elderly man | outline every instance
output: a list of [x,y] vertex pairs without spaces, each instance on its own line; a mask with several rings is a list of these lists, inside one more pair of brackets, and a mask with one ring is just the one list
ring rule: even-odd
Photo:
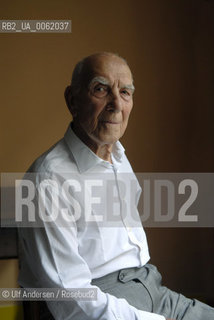
[[[36,200],[42,192],[39,182],[45,180],[51,188],[46,190],[48,199],[38,210],[44,210],[51,216],[53,209],[50,199],[60,199],[57,203],[60,215],[60,222],[53,220],[41,219],[39,228],[20,228],[20,240],[22,249],[21,266],[19,278],[19,282],[22,287],[53,288],[84,288],[97,290],[97,299],[87,300],[74,298],[70,300],[47,301],[47,310],[42,309],[40,319],[73,320],[84,320],[89,319],[104,320],[156,320],[160,319],[209,320],[214,319],[214,309],[195,300],[188,299],[181,295],[171,291],[161,285],[161,276],[153,265],[148,264],[149,258],[147,241],[143,227],[139,223],[136,227],[130,228],[121,214],[117,226],[103,226],[94,220],[90,224],[84,216],[88,210],[87,203],[80,194],[77,198],[66,198],[65,193],[54,182],[71,181],[75,177],[76,181],[83,181],[95,174],[101,177],[104,173],[113,176],[119,198],[122,204],[118,177],[121,173],[134,175],[123,148],[119,141],[126,129],[130,113],[132,109],[134,88],[132,74],[125,60],[113,53],[99,53],[87,57],[77,64],[74,70],[71,85],[65,90],[65,98],[73,119],[66,132],[64,138],[34,162],[29,171],[35,173],[35,181],[37,190]],[[69,220],[67,227],[60,224],[65,211],[72,216],[76,199],[82,211],[78,218]],[[78,190],[78,183],[71,188],[73,193]],[[90,210],[97,213],[102,216],[102,212],[95,208]],[[126,212],[131,215],[132,208]],[[107,211],[107,216],[113,214]]]

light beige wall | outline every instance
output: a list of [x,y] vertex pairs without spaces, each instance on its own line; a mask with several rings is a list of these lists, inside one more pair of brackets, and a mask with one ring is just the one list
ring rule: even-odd
[[[73,29],[72,34],[0,34],[1,49],[0,53],[1,69],[0,85],[1,91],[1,143],[0,164],[2,172],[24,172],[34,159],[63,135],[70,118],[65,106],[63,95],[65,86],[69,83],[73,67],[79,59],[86,55],[103,50],[117,52],[128,60],[133,72],[136,86],[135,105],[128,130],[122,141],[126,148],[129,159],[136,171],[175,171],[179,172],[204,171],[213,171],[214,157],[213,111],[214,47],[214,32],[213,28],[214,5],[213,1],[192,0],[155,0],[151,1],[141,0],[110,0],[106,2],[81,0],[68,0],[28,1],[20,0],[1,3],[1,19],[72,19]],[[213,239],[213,230],[189,230],[187,235],[184,230],[147,230],[154,261],[162,268],[167,282],[181,288],[186,286],[185,272],[180,272],[191,265],[194,270],[194,276],[190,274],[190,290],[201,292],[209,298],[212,296],[210,283],[213,283],[213,245],[206,246],[207,241]],[[199,277],[198,288],[194,287],[195,274]],[[197,259],[204,261],[197,265]],[[202,276],[206,272],[210,277]],[[170,247],[173,242],[175,247]]]

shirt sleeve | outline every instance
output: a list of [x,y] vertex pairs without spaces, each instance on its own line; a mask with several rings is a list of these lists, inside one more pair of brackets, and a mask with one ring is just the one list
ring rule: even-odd
[[[53,210],[51,200],[62,197],[59,191],[53,184],[50,189],[46,188],[46,200],[43,204],[43,197],[40,198],[41,206],[45,210],[46,220],[41,218],[39,227],[19,228],[19,235],[22,249],[21,270],[22,277],[20,283],[24,287],[54,288],[65,289],[97,289],[97,296],[95,300],[85,301],[78,299],[54,301],[47,301],[48,308],[56,320],[61,320],[158,320],[166,319],[164,317],[151,313],[138,310],[132,306],[124,299],[119,299],[107,293],[102,292],[98,287],[91,285],[91,273],[87,264],[78,252],[78,237],[77,226],[75,222],[69,223],[69,227],[59,227],[53,218],[52,222],[49,218]],[[37,201],[41,190],[37,187]],[[59,214],[63,207],[58,202]],[[36,214],[39,215],[38,210],[38,205]]]

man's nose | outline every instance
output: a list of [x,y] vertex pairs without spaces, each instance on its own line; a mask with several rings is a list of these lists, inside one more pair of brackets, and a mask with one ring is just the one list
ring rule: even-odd
[[120,94],[118,91],[114,91],[116,92],[111,92],[109,95],[108,99],[109,99],[107,106],[107,110],[109,111],[118,112],[122,110],[122,102]]

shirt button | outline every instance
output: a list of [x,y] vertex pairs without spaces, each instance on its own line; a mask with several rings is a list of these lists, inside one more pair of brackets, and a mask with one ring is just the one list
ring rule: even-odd
[[124,279],[124,274],[122,272],[119,276],[119,279],[122,280]]

